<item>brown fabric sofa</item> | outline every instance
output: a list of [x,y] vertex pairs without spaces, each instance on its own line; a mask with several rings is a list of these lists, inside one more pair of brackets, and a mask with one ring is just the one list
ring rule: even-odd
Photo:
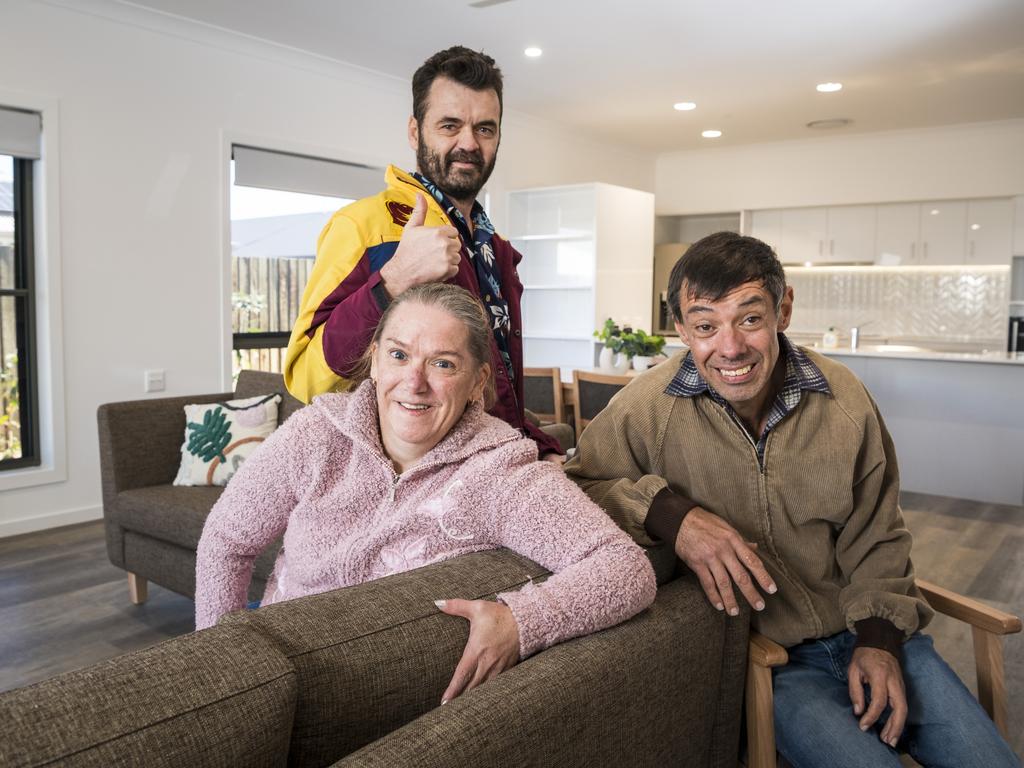
[[[113,564],[129,572],[133,602],[144,602],[147,580],[192,598],[195,590],[195,554],[206,516],[222,492],[222,487],[174,486],[172,482],[178,470],[185,427],[184,405],[280,393],[279,424],[303,405],[286,392],[281,374],[245,370],[240,373],[235,392],[129,401],[101,405],[97,412],[103,504],[108,556]],[[249,598],[260,599],[279,547],[274,545],[257,560]]]
[[477,553],[350,588],[229,615],[215,627],[0,695],[0,766],[25,766],[386,766],[390,768],[486,766],[732,766],[736,764],[747,647],[747,615],[734,620],[712,608],[691,575],[664,584],[651,608],[622,625],[548,649],[444,706],[437,706],[468,637],[468,623],[435,610],[433,599],[487,597],[546,574],[538,565],[504,549]]

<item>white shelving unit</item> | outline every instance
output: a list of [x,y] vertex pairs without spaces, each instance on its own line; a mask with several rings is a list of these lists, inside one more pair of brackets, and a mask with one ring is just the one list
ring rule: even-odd
[[594,366],[594,330],[602,325],[606,317],[647,328],[651,314],[651,301],[654,206],[653,194],[605,184],[592,184],[520,190],[508,193],[508,230],[512,244],[524,255],[518,271],[524,287],[522,305],[525,366],[587,368]]

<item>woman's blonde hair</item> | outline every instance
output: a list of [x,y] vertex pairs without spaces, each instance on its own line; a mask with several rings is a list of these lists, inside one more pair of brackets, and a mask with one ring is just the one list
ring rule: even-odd
[[[414,303],[443,310],[461,322],[466,331],[468,353],[479,368],[491,363],[490,347],[491,331],[490,322],[480,301],[462,287],[445,283],[427,283],[412,287],[393,299],[384,311],[371,340],[349,378],[349,391],[353,390],[370,377],[373,352],[378,345],[384,331],[398,305]],[[494,371],[487,378],[484,389],[484,406],[489,409],[495,400]]]

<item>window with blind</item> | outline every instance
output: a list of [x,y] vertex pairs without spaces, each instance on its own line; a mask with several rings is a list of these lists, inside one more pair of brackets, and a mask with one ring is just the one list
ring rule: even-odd
[[377,193],[383,188],[383,169],[324,159],[237,145],[232,147],[231,198],[231,302],[235,375],[243,368],[280,372],[289,338],[314,259],[318,236],[333,212],[356,199]]
[[0,107],[0,470],[40,465],[39,415],[36,349],[36,298],[34,280],[33,216],[33,172],[39,156],[41,125],[40,114]]

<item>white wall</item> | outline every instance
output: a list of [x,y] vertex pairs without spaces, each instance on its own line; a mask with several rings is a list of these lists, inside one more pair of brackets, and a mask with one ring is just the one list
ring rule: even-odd
[[[167,396],[224,390],[229,341],[225,275],[227,232],[227,147],[232,140],[370,163],[413,164],[404,136],[410,108],[409,83],[102,0],[63,4],[4,0],[0,62],[0,94],[21,93],[29,100],[44,99],[59,104],[60,204],[67,481],[0,492],[0,536],[100,517],[100,489],[95,411],[102,402],[142,398],[142,371],[147,368],[167,369]],[[496,224],[503,224],[505,191],[515,188],[600,181],[653,191],[654,157],[589,142],[542,121],[507,113],[498,165],[489,187]]]
[[658,215],[737,211],[751,209],[1018,195],[1024,193],[1024,120],[917,130],[816,138],[806,140],[668,153],[657,158],[655,194]]

